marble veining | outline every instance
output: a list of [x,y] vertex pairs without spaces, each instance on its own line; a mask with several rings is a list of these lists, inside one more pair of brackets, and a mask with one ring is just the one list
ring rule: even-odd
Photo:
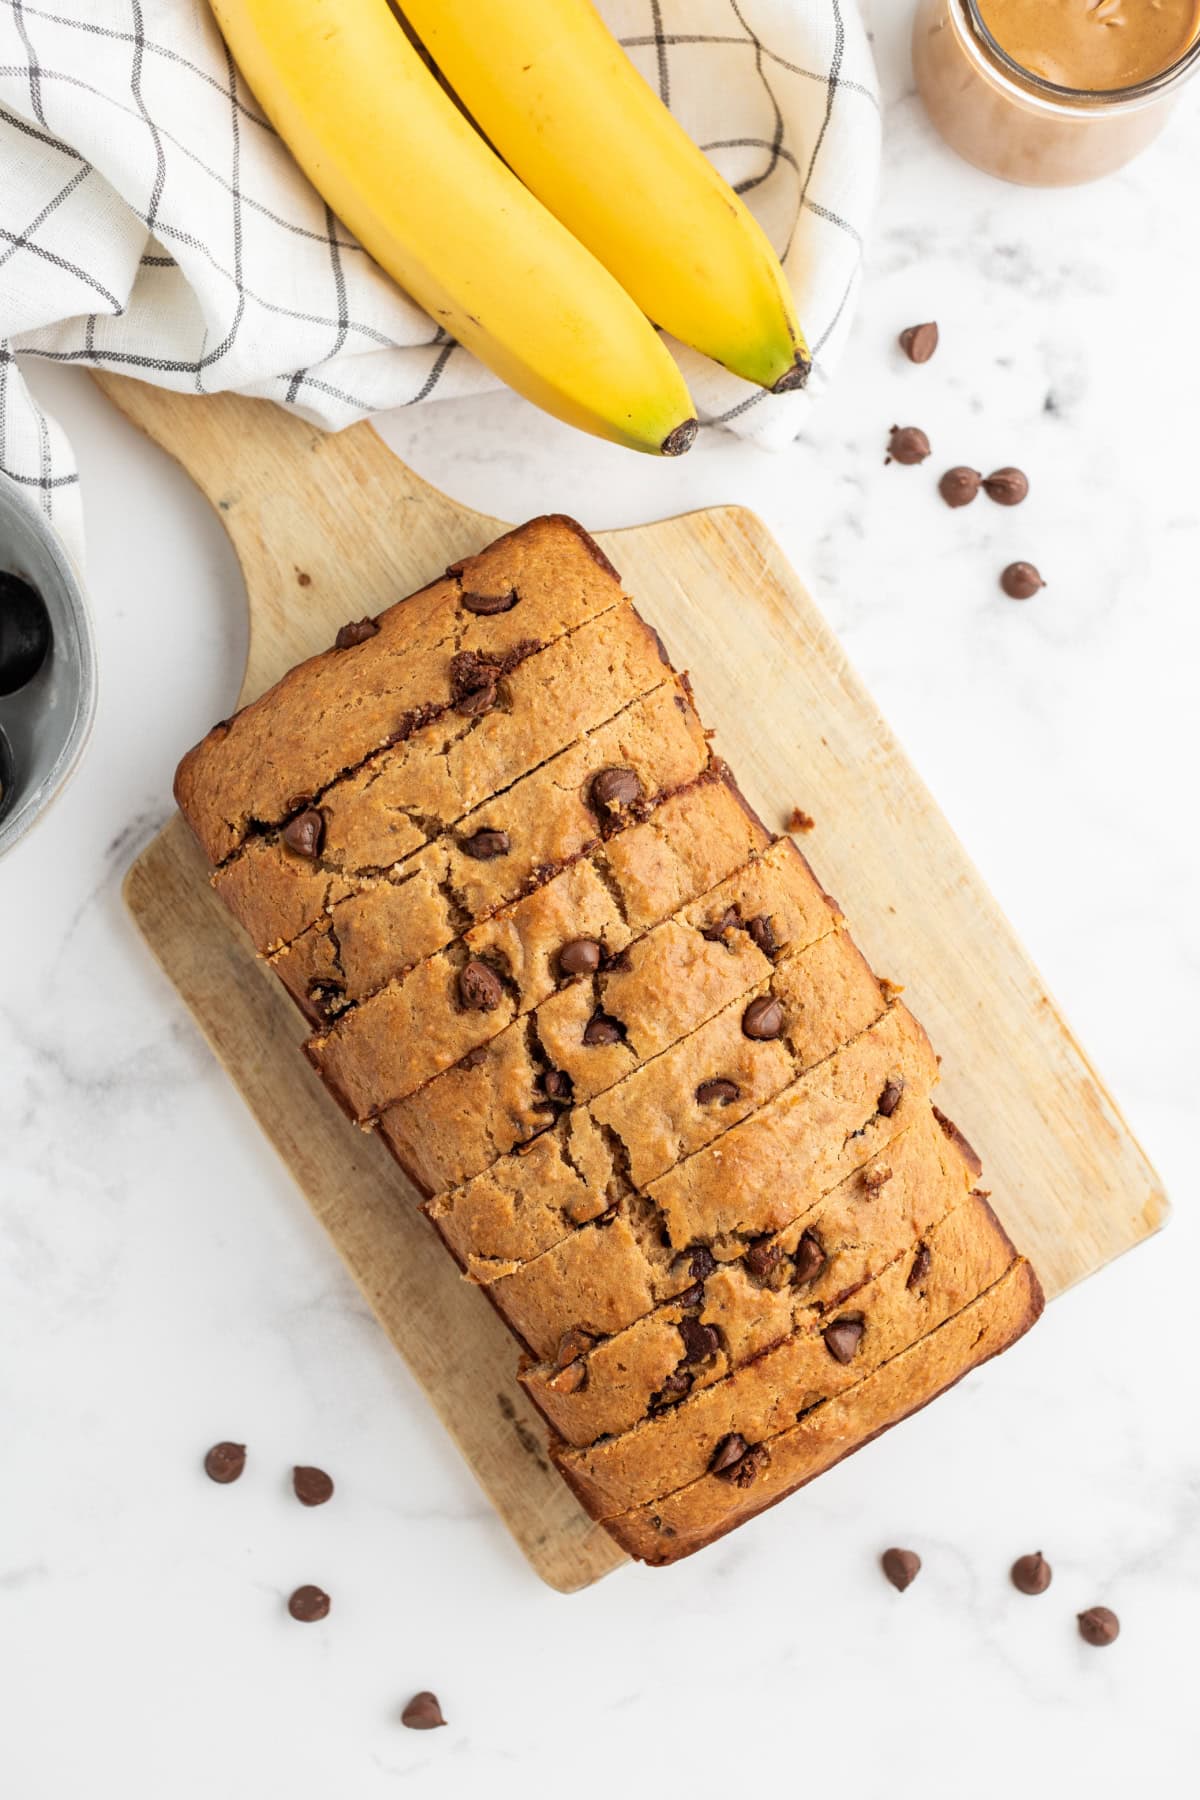
[[[1178,1209],[1168,1233],[1061,1299],[1015,1352],[749,1530],[672,1572],[629,1571],[568,1600],[536,1584],[124,916],[118,884],[133,851],[168,816],[174,761],[235,695],[245,645],[237,573],[218,526],[179,472],[109,412],[79,371],[34,370],[39,392],[73,433],[83,474],[103,690],[87,764],[39,830],[0,869],[0,1366],[5,1468],[0,1505],[4,1789],[18,1800],[231,1796],[531,1796],[768,1791],[933,1796],[1183,1791],[1197,1752],[1193,1633],[1200,1593],[1200,1412],[1190,1279],[1200,1251],[1195,1166],[1200,870],[1196,841],[1200,383],[1194,337],[1200,242],[1192,226],[1200,118],[1192,98],[1148,157],[1095,189],[1044,195],[1003,188],[952,160],[926,127],[907,69],[908,5],[873,0],[888,131],[883,198],[853,343],[833,389],[780,456],[713,435],[679,465],[654,467],[572,436],[505,396],[389,418],[388,440],[433,482],[502,517],[555,507],[603,528],[724,500],[753,505],[776,531],[1019,930],[1166,1179]],[[1023,508],[944,508],[935,479],[955,462],[1026,467],[1034,488]],[[220,1490],[198,1472],[205,1447],[230,1435],[251,1446],[243,1481]],[[935,449],[921,469],[884,468],[885,435],[894,422],[921,424]],[[339,1484],[333,1504],[308,1512],[289,1493],[293,1461],[325,1465]],[[1121,1614],[1123,1637],[1104,1653],[1080,1644],[1072,1615],[1098,1601]],[[1056,1571],[1049,1594],[1029,1600],[1007,1585],[1011,1559],[1040,1546]],[[1015,556],[1036,561],[1050,585],[1025,607],[1002,598],[995,576]],[[885,1585],[874,1560],[889,1542],[915,1546],[925,1569],[902,1597]],[[399,1709],[423,1686],[438,1691],[451,1726],[424,1737],[402,1730]],[[936,360],[913,369],[894,347],[900,327],[930,316],[943,330]],[[285,1616],[285,1595],[307,1580],[334,1596],[328,1622],[301,1628]]]

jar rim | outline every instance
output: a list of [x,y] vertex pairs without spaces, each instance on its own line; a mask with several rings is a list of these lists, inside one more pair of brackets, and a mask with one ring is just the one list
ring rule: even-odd
[[1051,100],[1072,104],[1110,105],[1143,100],[1154,96],[1192,70],[1200,61],[1200,32],[1179,58],[1158,73],[1140,82],[1113,89],[1086,89],[1055,83],[1029,69],[1018,61],[998,42],[983,18],[978,0],[960,0],[969,28],[983,50],[999,64],[1002,71],[1029,89]]

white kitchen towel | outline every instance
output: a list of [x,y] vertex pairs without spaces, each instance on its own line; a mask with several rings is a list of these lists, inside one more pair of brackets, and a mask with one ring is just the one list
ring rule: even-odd
[[[496,379],[442,333],[371,261],[299,172],[232,63],[204,0],[0,0],[0,467],[38,501],[78,557],[82,547],[77,471],[67,439],[34,402],[18,371],[21,356],[104,367],[183,391],[232,390],[273,399],[334,430],[379,410],[479,392]],[[778,446],[796,436],[806,407],[827,383],[849,326],[878,173],[880,117],[873,67],[857,0],[600,0],[604,15],[646,77],[756,213],[785,262],[816,359],[807,394],[769,397],[683,349],[679,353],[702,420]]]

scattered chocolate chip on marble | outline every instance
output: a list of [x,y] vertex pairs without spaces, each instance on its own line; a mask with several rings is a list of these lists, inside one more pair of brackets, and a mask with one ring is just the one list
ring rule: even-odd
[[1013,466],[1005,466],[988,475],[983,482],[983,487],[991,500],[1006,507],[1020,504],[1026,497],[1029,491],[1029,481],[1023,471]]
[[840,1364],[845,1365],[852,1361],[859,1348],[866,1327],[861,1319],[844,1318],[834,1321],[822,1334],[829,1354]]
[[939,480],[939,493],[947,505],[955,509],[968,505],[976,498],[982,483],[981,472],[962,465],[949,468]]
[[244,1471],[246,1460],[246,1446],[228,1441],[222,1441],[211,1447],[204,1458],[204,1469],[209,1478],[217,1484],[226,1485],[236,1481]]
[[329,1595],[315,1585],[305,1584],[296,1589],[288,1599],[288,1611],[292,1618],[300,1622],[316,1622],[325,1618],[330,1611],[331,1603]]
[[1052,1582],[1052,1569],[1040,1551],[1021,1556],[1013,1563],[1010,1573],[1013,1586],[1024,1595],[1035,1596],[1044,1593]]
[[936,322],[930,321],[907,327],[900,332],[898,341],[905,355],[913,364],[923,364],[931,358],[937,349],[939,341],[939,329]]
[[1000,585],[1007,596],[1016,600],[1029,600],[1046,585],[1037,568],[1027,561],[1020,560],[1007,565],[1000,576]]
[[571,976],[594,973],[599,969],[602,959],[601,945],[593,939],[582,938],[566,943],[558,953],[558,966],[561,974]]
[[881,1565],[886,1578],[899,1592],[905,1591],[921,1570],[921,1558],[911,1550],[893,1547],[885,1551],[881,1558]]
[[930,441],[924,431],[914,426],[893,426],[889,437],[888,452],[884,462],[894,462],[907,466],[915,465],[924,461],[931,453]]
[[1093,1647],[1106,1647],[1115,1641],[1120,1631],[1120,1623],[1116,1614],[1107,1607],[1095,1605],[1077,1615],[1078,1629],[1083,1640]]
[[293,1468],[293,1490],[297,1499],[305,1507],[313,1507],[325,1504],[334,1494],[334,1483],[330,1476],[319,1467],[298,1465]]
[[285,846],[294,853],[309,860],[315,860],[319,857],[324,837],[324,819],[320,811],[314,806],[308,806],[285,824],[281,834]]
[[414,1696],[405,1707],[401,1716],[401,1723],[410,1729],[427,1730],[445,1726],[447,1722],[443,1715],[437,1696],[429,1691],[421,1691]]
[[359,620],[348,622],[338,630],[335,640],[335,649],[343,650],[360,645],[378,633],[380,628],[373,618],[365,617]]
[[486,1012],[495,1010],[503,998],[503,987],[499,976],[488,965],[477,959],[470,959],[459,973],[457,986],[461,1004],[468,1010]]
[[742,1015],[742,1030],[745,1036],[753,1040],[766,1041],[777,1039],[782,1035],[784,1023],[784,1011],[780,1002],[772,995],[761,995],[750,1002]]

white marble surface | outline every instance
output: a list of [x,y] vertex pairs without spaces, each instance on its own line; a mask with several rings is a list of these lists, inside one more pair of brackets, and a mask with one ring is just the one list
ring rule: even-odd
[[[80,448],[104,685],[87,766],[44,824],[1,870],[0,1337],[4,1473],[0,1481],[0,1781],[14,1799],[385,1796],[806,1792],[917,1796],[1186,1791],[1197,1749],[1194,1634],[1200,1591],[1200,1412],[1194,1335],[1199,881],[1195,803],[1200,534],[1194,199],[1200,128],[1195,102],[1144,162],[1093,191],[1042,196],[1003,188],[955,163],[932,138],[909,87],[905,5],[876,0],[877,44],[888,97],[887,173],[867,292],[844,377],[792,453],[775,458],[714,438],[677,466],[652,467],[568,435],[509,399],[390,420],[387,437],[421,472],[474,504],[513,518],[554,506],[606,527],[723,499],[752,503],[778,533],[1007,909],[1165,1176],[1178,1208],[1170,1231],[1055,1304],[1035,1336],[951,1397],[722,1546],[670,1573],[632,1570],[567,1600],[532,1579],[122,913],[117,884],[133,850],[167,814],[174,760],[236,693],[243,634],[238,576],[217,525],[180,475],[104,408],[81,374],[37,378]],[[1025,464],[1035,491],[1021,511],[943,509],[930,470],[958,461]],[[882,439],[893,420],[926,426],[936,457],[924,471],[882,467]],[[323,1463],[341,1484],[334,1505],[308,1513],[285,1490],[294,1459]],[[204,1481],[198,1456],[224,1435],[250,1443],[249,1473],[230,1490]],[[1037,560],[1051,585],[1025,608],[998,596],[995,572],[1017,554]],[[1023,1600],[1006,1583],[1012,1556],[1041,1545],[1057,1570],[1047,1597]],[[913,370],[892,347],[899,326],[933,315],[944,333],[936,362]],[[426,1684],[441,1693],[451,1728],[422,1737],[398,1726],[400,1704]],[[1108,1652],[1081,1646],[1072,1615],[1098,1600],[1117,1608],[1125,1631]],[[874,1559],[890,1541],[917,1547],[926,1569],[904,1597],[884,1585]],[[311,1579],[335,1597],[329,1622],[302,1629],[284,1615],[285,1593]]]

